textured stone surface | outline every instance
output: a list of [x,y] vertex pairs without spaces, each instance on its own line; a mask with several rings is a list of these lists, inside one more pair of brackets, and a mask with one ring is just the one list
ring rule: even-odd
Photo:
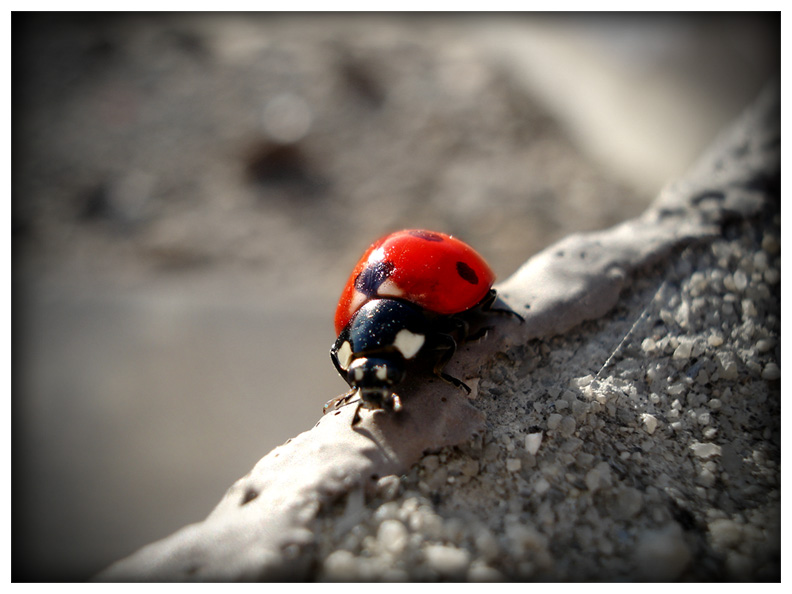
[[501,286],[503,300],[526,317],[524,325],[502,318],[485,340],[464,346],[450,370],[461,377],[480,376],[476,408],[487,414],[487,423],[456,391],[437,383],[407,386],[405,415],[365,414],[356,431],[349,424],[354,406],[343,407],[321,419],[316,427],[270,453],[247,476],[236,483],[208,518],[113,565],[98,579],[325,579],[329,580],[546,579],[777,579],[780,575],[780,437],[778,365],[779,345],[780,212],[778,204],[780,142],[778,88],[770,88],[683,181],[669,187],[645,215],[605,232],[570,237],[540,253]]

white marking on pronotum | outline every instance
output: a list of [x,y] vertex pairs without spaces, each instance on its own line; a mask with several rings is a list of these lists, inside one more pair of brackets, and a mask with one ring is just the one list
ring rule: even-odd
[[381,283],[377,291],[377,294],[382,297],[400,297],[404,295],[404,291],[390,279],[387,279]]
[[387,369],[382,365],[376,365],[375,368],[376,377],[381,380],[385,380],[387,377]]
[[354,378],[358,382],[362,380],[365,374],[365,370],[360,366],[356,367],[352,370],[352,371]]
[[410,359],[416,355],[423,345],[425,341],[425,336],[420,334],[415,334],[406,329],[402,329],[397,334],[394,341],[394,345],[406,359]]
[[340,367],[344,370],[348,370],[352,357],[352,349],[350,343],[347,341],[345,341],[336,353]]

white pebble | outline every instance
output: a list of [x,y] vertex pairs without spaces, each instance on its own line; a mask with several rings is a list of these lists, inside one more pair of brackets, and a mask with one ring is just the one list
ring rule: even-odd
[[421,508],[411,513],[408,520],[410,529],[416,532],[420,532],[431,538],[441,538],[443,531],[443,523],[441,518],[430,510]]
[[540,477],[534,484],[533,490],[539,495],[543,495],[545,493],[549,490],[551,486],[549,482],[544,478]]
[[776,237],[770,234],[765,234],[762,241],[762,249],[769,254],[774,255],[780,252],[780,240]]
[[381,522],[388,519],[394,519],[399,517],[399,504],[393,501],[389,501],[378,507],[373,516],[376,521]]
[[672,356],[673,359],[689,359],[691,355],[693,345],[693,341],[690,339],[683,339],[679,341],[679,345],[675,350]]
[[707,469],[703,469],[698,475],[696,481],[698,484],[706,488],[712,487],[715,483],[716,477],[712,472]]
[[574,387],[582,388],[590,385],[593,380],[593,376],[591,374],[571,380],[570,385]]
[[398,520],[390,519],[381,523],[377,532],[377,539],[379,548],[395,555],[401,554],[404,550],[408,542],[409,533],[404,524]]
[[762,378],[771,381],[776,380],[780,378],[781,374],[780,370],[777,364],[773,362],[769,362],[764,368],[762,372]]
[[508,472],[518,472],[521,468],[521,463],[520,459],[514,458],[508,458],[506,461],[506,468]]
[[657,427],[658,423],[657,418],[650,414],[646,413],[641,415],[642,423],[643,421],[645,431],[650,435],[654,433]]
[[675,314],[675,319],[680,326],[680,327],[684,328],[688,327],[690,320],[690,310],[689,305],[687,301],[683,301],[677,310]]
[[331,553],[325,560],[323,566],[323,578],[333,581],[353,581],[355,578],[358,561],[351,552],[344,550],[338,550]]
[[723,345],[723,337],[719,334],[716,333],[709,336],[708,339],[708,344],[713,347],[717,347]]
[[633,517],[639,513],[643,506],[643,495],[638,489],[626,487],[620,490],[617,497],[618,512],[617,513],[620,518],[627,519]]
[[679,382],[669,386],[666,390],[667,393],[673,396],[678,396],[684,393],[686,390],[685,383]]
[[752,300],[748,299],[742,300],[742,310],[744,316],[754,317],[758,316],[758,312]]
[[714,546],[719,549],[736,547],[741,542],[743,535],[743,527],[739,524],[728,518],[712,520],[708,525],[709,532]]
[[525,440],[525,448],[530,454],[535,455],[538,451],[541,445],[543,437],[543,433],[541,432],[526,435]]
[[443,545],[427,545],[424,550],[424,556],[428,565],[441,575],[450,576],[458,575],[466,571],[470,563],[470,554],[465,550]]
[[734,285],[738,291],[744,291],[748,284],[748,279],[745,273],[741,270],[737,270],[733,276]]
[[762,367],[760,363],[753,359],[749,359],[744,361],[746,368],[750,371],[752,375],[759,376],[762,372]]
[[736,289],[736,285],[734,281],[733,276],[728,274],[724,277],[723,282],[724,288],[728,291],[733,291]]
[[767,283],[772,285],[777,284],[780,280],[780,272],[774,268],[770,268],[764,272],[764,278]]
[[590,491],[594,492],[605,486],[609,485],[611,481],[611,473],[610,468],[607,462],[600,462],[597,466],[588,472],[585,477],[585,481],[586,485]]
[[732,353],[727,351],[721,351],[717,353],[716,358],[720,366],[722,372],[721,375],[724,379],[731,380],[737,379],[738,373],[736,362]]
[[651,353],[655,351],[657,347],[657,344],[655,340],[651,338],[645,338],[642,343],[641,347],[644,352]]
[[765,270],[768,266],[768,256],[766,252],[762,251],[757,251],[753,257],[753,265],[755,269],[761,272]]
[[574,432],[576,428],[576,422],[574,418],[570,416],[565,416],[559,424],[558,429],[560,434],[564,436],[571,436]]
[[689,446],[691,450],[696,457],[704,459],[708,459],[712,457],[721,455],[721,447],[715,444],[695,442]]

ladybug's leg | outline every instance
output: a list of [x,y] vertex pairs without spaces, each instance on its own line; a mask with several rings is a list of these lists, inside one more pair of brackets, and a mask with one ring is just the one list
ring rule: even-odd
[[519,314],[512,310],[507,308],[498,308],[492,307],[497,297],[497,293],[495,289],[491,289],[488,293],[479,303],[477,307],[484,313],[489,313],[507,315],[515,316],[522,322],[524,322],[524,318]]
[[358,390],[352,389],[346,393],[340,396],[338,396],[330,400],[324,405],[323,410],[323,414],[327,414],[331,410],[336,410],[344,406],[348,405],[351,398],[356,392]]
[[489,331],[493,329],[493,326],[487,326],[480,328],[472,334],[466,336],[465,341],[468,342],[474,342],[480,339],[485,337]]
[[471,391],[469,386],[457,378],[443,372],[444,367],[449,362],[456,350],[457,344],[453,337],[447,334],[437,334],[436,339],[438,343],[435,348],[439,352],[439,356],[433,370],[434,374],[449,383],[466,391],[469,395]]
[[392,394],[390,398],[391,408],[394,412],[398,412],[402,409],[402,405],[401,398],[396,394]]
[[487,326],[477,329],[474,333],[470,334],[470,325],[464,318],[457,316],[452,316],[450,320],[454,328],[454,336],[456,336],[459,343],[474,342],[484,337],[493,327],[491,326]]
[[360,412],[360,408],[362,407],[363,403],[362,398],[358,403],[353,416],[351,424],[352,427],[355,427],[361,419]]

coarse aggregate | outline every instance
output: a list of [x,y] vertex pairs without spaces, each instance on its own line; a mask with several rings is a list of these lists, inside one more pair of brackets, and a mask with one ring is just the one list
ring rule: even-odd
[[463,446],[428,453],[406,475],[382,477],[377,497],[350,496],[322,512],[317,527],[317,579],[325,581],[701,581],[720,580],[777,581],[780,577],[780,215],[772,213],[754,220],[728,224],[718,239],[686,247],[635,278],[610,315],[561,336],[531,342],[499,354],[497,363],[482,373],[475,404],[488,415],[487,433]]

